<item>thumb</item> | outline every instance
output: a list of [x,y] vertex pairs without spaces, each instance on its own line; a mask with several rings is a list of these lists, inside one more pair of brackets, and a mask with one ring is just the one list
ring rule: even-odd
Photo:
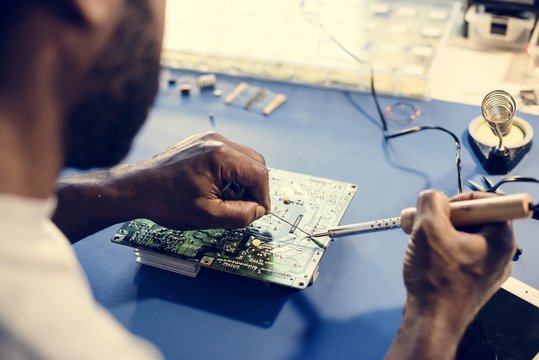
[[254,201],[244,200],[224,200],[216,199],[217,204],[213,204],[215,212],[212,214],[217,226],[225,228],[240,228],[248,225],[266,214],[266,209],[258,203]]
[[[432,190],[427,190],[420,193],[417,201],[416,228],[421,228],[430,235],[439,235],[445,233],[450,229],[454,229],[454,228],[450,220],[450,211],[449,200],[446,195],[441,192]],[[434,236],[434,238],[438,238],[440,236]]]

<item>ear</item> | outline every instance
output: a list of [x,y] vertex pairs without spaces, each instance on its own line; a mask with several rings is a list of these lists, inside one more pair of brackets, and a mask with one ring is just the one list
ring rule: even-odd
[[63,3],[64,8],[70,15],[73,20],[78,21],[89,26],[102,26],[103,24],[110,23],[112,19],[116,19],[119,15],[125,0],[58,0],[55,2]]

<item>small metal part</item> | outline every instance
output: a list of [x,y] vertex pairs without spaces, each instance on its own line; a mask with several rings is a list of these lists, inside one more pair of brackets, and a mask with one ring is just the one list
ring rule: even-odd
[[508,135],[511,129],[516,109],[516,103],[513,97],[505,91],[501,90],[496,90],[487,94],[483,100],[481,106],[482,115],[487,124],[499,139],[499,144],[498,149],[503,150],[503,137]]
[[303,218],[303,216],[301,213],[296,219],[294,223],[289,231],[290,234],[293,234],[296,230],[297,229],[299,224]]
[[[305,234],[309,240],[313,241],[316,245],[325,250],[328,247],[316,239],[310,234],[298,226],[296,226],[296,229]],[[285,219],[284,218],[277,215],[272,212],[270,212],[269,215],[271,215],[284,222],[292,226],[294,226],[294,224]]]
[[491,189],[493,189],[495,185],[491,180],[484,176],[481,177],[481,178],[484,185],[482,185],[472,180],[467,180],[468,185],[473,191],[488,192],[494,192],[502,195],[506,193],[501,190],[497,190],[497,186],[495,191],[491,191]]
[[203,256],[201,260],[201,264],[206,265],[211,265],[215,259],[215,258],[208,256]]
[[215,89],[212,94],[216,97],[220,97],[222,94],[222,90],[218,89]]
[[261,245],[262,241],[259,239],[255,239],[252,241],[252,245],[255,247],[259,247]]
[[[483,182],[488,188],[488,189],[484,191],[489,191],[489,189],[492,189],[495,185],[492,181],[485,176],[481,176]],[[503,195],[506,193],[501,190],[497,189],[493,192],[495,193]]]
[[310,236],[315,237],[323,237],[328,236],[330,235],[328,231],[324,231],[320,232],[314,233]]
[[494,185],[494,183],[489,179],[485,176],[482,176],[481,178],[483,182],[488,188],[492,188]]
[[398,228],[401,226],[401,217],[392,217],[394,218],[389,218],[377,220],[354,224],[344,225],[330,228],[325,231],[312,234],[312,237],[318,237],[329,236],[330,238],[334,238],[354,235],[367,233]]
[[235,182],[233,181],[229,181],[231,182],[226,183],[224,187],[221,190],[221,198],[224,200],[239,200],[243,198],[246,189]]
[[485,192],[487,189],[483,186],[480,184],[476,182],[471,180],[467,180],[468,186],[474,191],[478,191]]

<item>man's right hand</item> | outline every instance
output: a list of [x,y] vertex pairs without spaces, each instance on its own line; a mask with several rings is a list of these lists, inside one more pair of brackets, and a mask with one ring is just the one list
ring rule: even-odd
[[[496,292],[503,281],[509,276],[511,268],[510,261],[515,250],[515,244],[510,223],[489,224],[466,229],[467,232],[456,230],[450,221],[450,211],[449,200],[443,193],[432,191],[424,191],[419,197],[417,204],[417,212],[404,263],[404,280],[408,293],[404,316],[399,333],[387,355],[391,359],[420,359],[424,358],[453,359],[460,338],[469,323],[484,303]],[[452,199],[451,201],[471,200],[496,195],[483,193],[467,193]]]
[[[417,203],[418,212],[405,258],[404,269],[404,279],[409,297],[413,297],[423,306],[430,307],[442,302],[447,302],[453,305],[460,305],[458,312],[467,311],[473,316],[510,274],[511,266],[510,260],[515,250],[515,245],[511,228],[508,223],[489,224],[476,227],[472,233],[460,231],[454,228],[449,219],[450,212],[449,201],[443,193],[431,191],[421,193]],[[491,194],[475,192],[464,194],[450,200],[459,201],[495,196]]]

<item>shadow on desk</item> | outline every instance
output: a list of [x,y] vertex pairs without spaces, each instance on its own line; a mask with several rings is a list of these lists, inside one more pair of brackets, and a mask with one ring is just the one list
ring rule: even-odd
[[[180,276],[176,274],[142,265],[137,273],[134,281],[138,288],[137,301],[147,298],[157,298],[163,301],[175,303],[261,327],[271,327],[283,306],[292,294],[297,294],[297,290],[277,285],[268,285],[256,280],[245,278],[203,268],[196,279]],[[172,314],[162,314],[167,317]]]
[[[395,334],[402,315],[402,307],[367,312],[358,316],[342,319],[331,319],[325,318],[322,311],[313,303],[305,292],[276,285],[264,286],[261,282],[214,271],[203,271],[196,280],[183,277],[157,269],[144,266],[138,270],[135,281],[138,286],[137,302],[151,299],[170,302],[170,306],[154,307],[151,313],[139,312],[132,319],[129,328],[136,333],[153,334],[161,333],[167,335],[149,336],[160,348],[167,358],[177,358],[180,346],[174,336],[182,337],[181,332],[171,335],[180,323],[189,328],[190,321],[206,321],[199,316],[192,318],[184,318],[185,311],[170,311],[177,306],[186,306],[198,310],[263,328],[266,339],[279,339],[283,324],[274,324],[285,305],[300,317],[304,327],[294,340],[296,353],[285,358],[294,360],[307,359],[311,360],[333,358],[337,359],[362,358],[366,353],[371,359],[382,358],[389,347]],[[219,327],[222,321],[214,319],[210,322],[215,331],[225,338],[230,337],[230,345],[235,344],[234,335],[229,334],[225,328]],[[268,351],[268,344],[264,341],[259,344],[261,351]],[[192,327],[198,329],[205,327],[198,324]],[[211,330],[203,336],[211,337]],[[188,354],[190,350],[182,349]]]
[[293,304],[309,324],[308,329],[304,334],[300,352],[290,359],[296,360],[305,359],[313,360],[318,359],[382,359],[387,351],[397,331],[397,327],[401,320],[403,311],[401,307],[374,311],[349,319],[337,320],[321,318],[316,310],[304,294],[300,293],[293,298]]

